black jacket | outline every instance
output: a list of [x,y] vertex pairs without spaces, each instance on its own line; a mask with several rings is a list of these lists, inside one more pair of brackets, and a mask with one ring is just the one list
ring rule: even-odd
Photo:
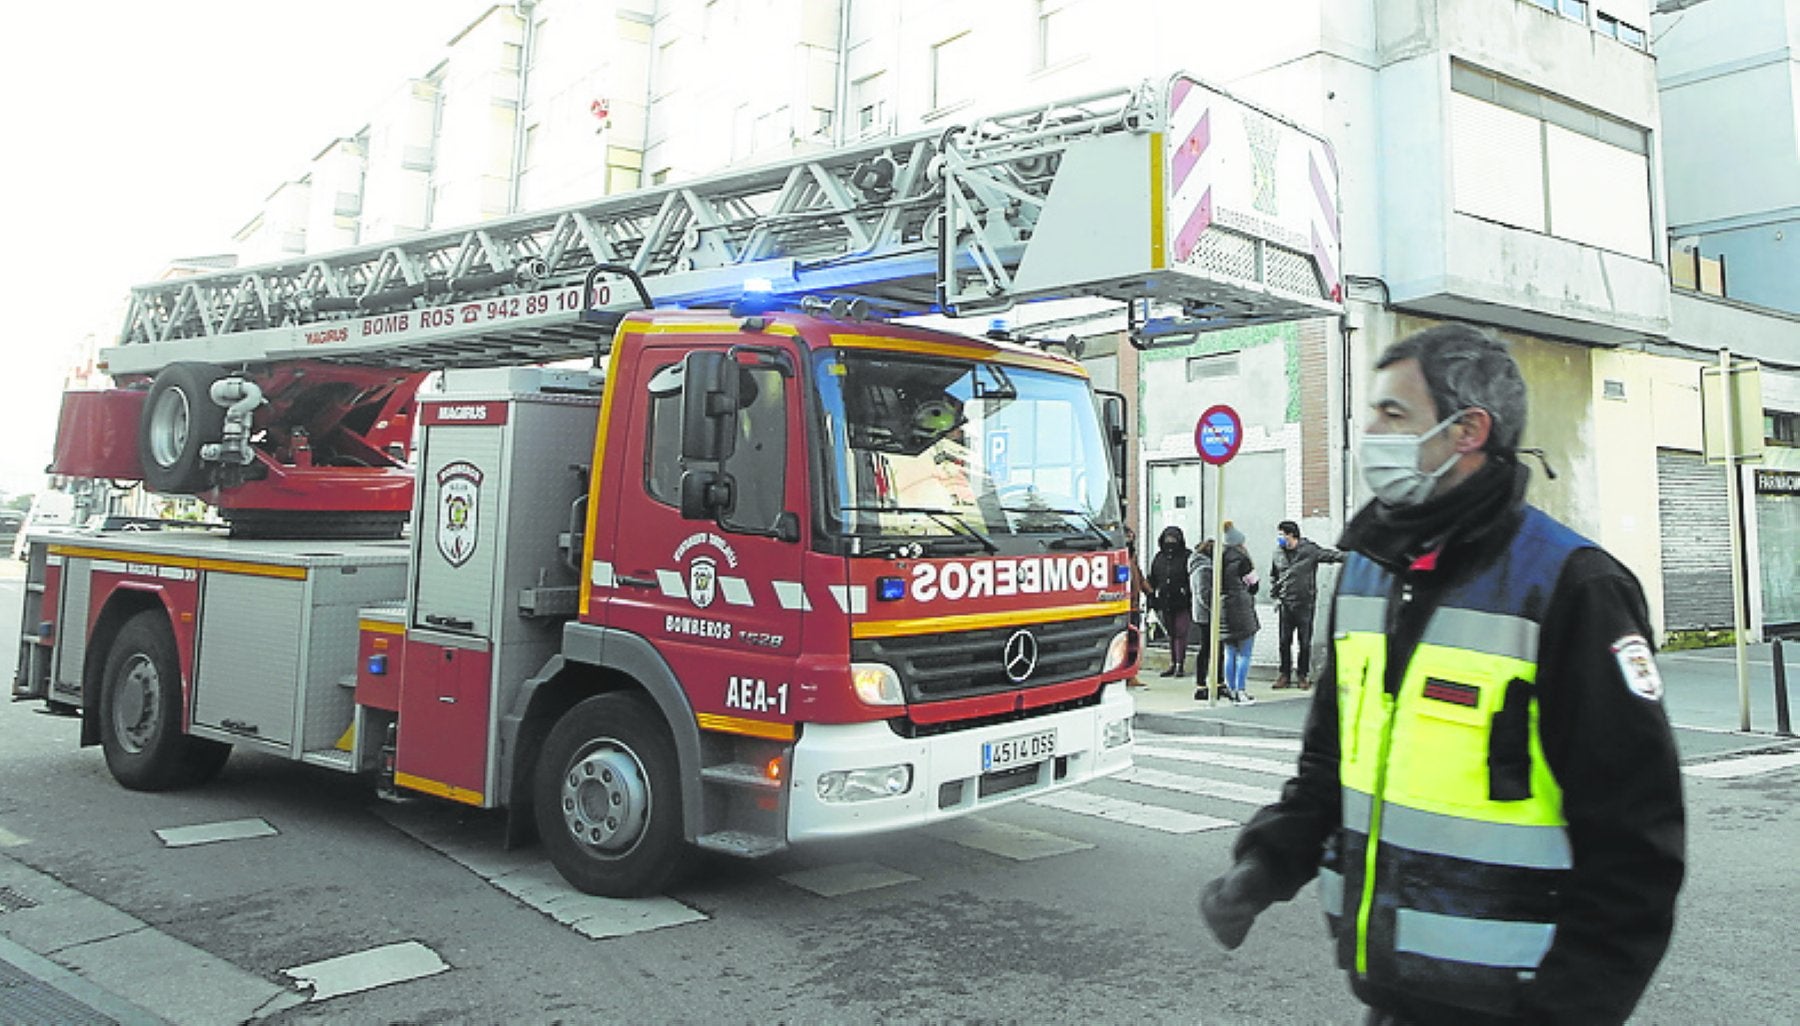
[[1319,563],[1342,563],[1344,554],[1336,550],[1324,548],[1303,537],[1293,549],[1278,548],[1273,558],[1269,573],[1271,596],[1279,604],[1291,610],[1309,608],[1315,604],[1317,589],[1317,571]]
[[1226,644],[1235,644],[1256,634],[1261,627],[1255,610],[1254,599],[1258,586],[1251,586],[1243,579],[1254,572],[1254,564],[1247,551],[1240,544],[1225,547],[1221,580],[1221,604],[1223,611],[1220,636]]
[[[1579,551],[1568,560],[1543,612],[1538,655],[1539,730],[1547,762],[1562,790],[1574,863],[1553,943],[1528,991],[1522,1020],[1494,1020],[1459,1008],[1372,987],[1352,976],[1352,987],[1365,1002],[1419,1022],[1476,1026],[1521,1021],[1539,1026],[1605,1026],[1626,1021],[1670,942],[1676,896],[1684,876],[1685,819],[1678,755],[1663,706],[1629,688],[1611,645],[1624,636],[1653,637],[1641,588],[1629,570],[1598,548]],[[1340,828],[1339,743],[1334,657],[1328,655],[1308,716],[1297,775],[1284,786],[1281,800],[1257,813],[1233,846],[1237,859],[1257,859],[1274,877],[1269,897],[1285,901],[1315,876],[1323,849]],[[1518,527],[1522,482],[1478,530],[1456,535],[1438,551],[1435,569],[1401,568],[1394,586],[1413,595],[1400,609],[1389,636],[1389,690],[1394,689],[1445,587],[1483,569],[1509,544]],[[1368,547],[1354,543],[1355,522],[1340,545],[1382,559]]]
[[1191,551],[1184,546],[1173,548],[1161,548],[1154,557],[1150,572],[1151,604],[1166,627],[1172,628],[1178,615],[1189,612],[1192,599],[1187,568]]

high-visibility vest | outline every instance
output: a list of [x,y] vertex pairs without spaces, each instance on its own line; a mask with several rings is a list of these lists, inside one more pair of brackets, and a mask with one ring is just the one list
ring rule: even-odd
[[1533,975],[1554,938],[1560,895],[1572,862],[1562,795],[1541,751],[1535,690],[1540,619],[1568,556],[1592,543],[1529,506],[1508,551],[1476,577],[1444,592],[1408,662],[1396,695],[1384,688],[1393,576],[1360,554],[1348,557],[1335,602],[1334,644],[1338,702],[1343,829],[1321,869],[1321,890],[1343,967],[1374,984],[1458,1006],[1505,1014],[1518,1006],[1521,983]]

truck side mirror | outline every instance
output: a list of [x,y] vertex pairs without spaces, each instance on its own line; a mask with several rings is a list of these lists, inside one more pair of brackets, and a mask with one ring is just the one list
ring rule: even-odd
[[734,482],[730,475],[710,470],[689,470],[682,473],[680,489],[681,518],[689,520],[715,520],[729,513],[735,505]]
[[1099,392],[1101,419],[1111,457],[1121,504],[1126,501],[1127,459],[1126,401],[1122,394],[1114,392]]
[[696,351],[684,357],[681,454],[684,461],[722,462],[734,452],[736,417],[739,405],[739,377],[736,361],[724,353],[713,351]]

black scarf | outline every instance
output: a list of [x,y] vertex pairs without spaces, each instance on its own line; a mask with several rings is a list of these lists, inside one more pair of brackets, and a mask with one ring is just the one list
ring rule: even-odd
[[1491,454],[1482,467],[1460,484],[1416,506],[1394,507],[1373,499],[1354,516],[1337,543],[1338,549],[1360,552],[1390,572],[1400,572],[1425,553],[1444,548],[1480,545],[1496,536],[1509,537],[1521,514],[1530,471],[1510,454]]

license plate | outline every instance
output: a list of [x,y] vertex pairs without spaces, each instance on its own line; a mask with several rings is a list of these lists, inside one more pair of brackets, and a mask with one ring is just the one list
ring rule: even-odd
[[1000,770],[1041,761],[1056,755],[1056,730],[1048,730],[1037,733],[984,743],[982,750],[982,772]]

